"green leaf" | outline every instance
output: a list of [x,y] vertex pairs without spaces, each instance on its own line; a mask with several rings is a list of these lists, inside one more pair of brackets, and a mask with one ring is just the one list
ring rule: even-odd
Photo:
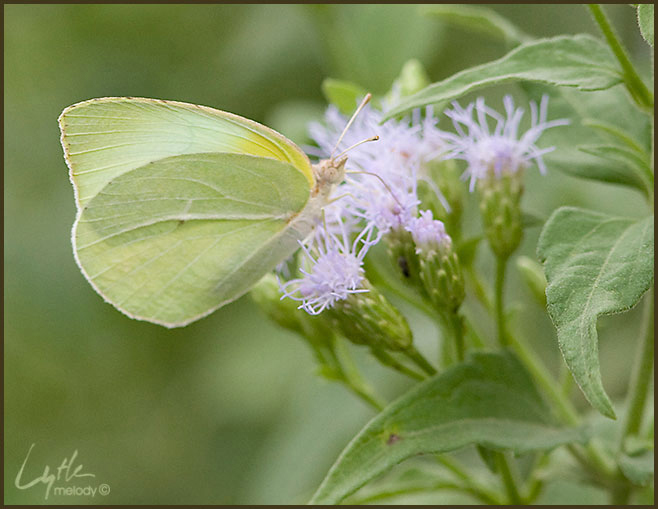
[[322,90],[325,97],[330,104],[334,104],[343,114],[349,114],[353,113],[358,104],[358,101],[366,95],[366,90],[354,83],[348,81],[326,78],[322,84]]
[[478,444],[476,447],[478,454],[490,472],[494,474],[498,472],[498,463],[496,460],[495,451],[492,450]]
[[388,117],[392,117],[417,107],[451,100],[484,87],[520,80],[525,80],[561,86],[567,86],[589,91],[609,88],[621,82],[622,78],[616,62],[609,49],[599,40],[588,35],[575,35],[543,39],[523,44],[497,60],[462,71],[403,100],[398,106],[388,113]]
[[455,450],[474,443],[495,449],[509,449],[518,453],[550,449],[558,445],[586,439],[583,429],[554,427],[551,423],[549,410],[537,391],[530,377],[516,358],[510,352],[473,354],[467,362],[458,365],[420,384],[391,404],[365,426],[340,455],[312,499],[311,504],[336,504],[376,477],[403,460],[422,453],[442,453]]
[[459,4],[438,5],[424,6],[422,9],[423,14],[429,15],[467,30],[475,32],[480,32],[493,37],[504,40],[508,44],[515,46],[523,42],[529,41],[532,38],[526,34],[507,19],[490,8],[480,6]]
[[625,477],[635,484],[642,486],[648,484],[653,477],[654,473],[654,455],[653,450],[647,450],[640,454],[632,456],[625,454],[621,454],[618,460],[619,466]]
[[544,216],[535,212],[524,210],[522,213],[522,222],[525,229],[529,228],[533,228],[543,226],[546,220]]
[[649,287],[653,278],[653,217],[637,220],[610,216],[576,208],[566,207],[557,210],[548,220],[540,236],[537,251],[539,259],[543,262],[548,284],[546,292],[549,313],[557,329],[558,342],[566,363],[589,402],[606,417],[615,418],[615,412],[602,384],[598,356],[596,321],[599,315],[625,311],[634,306]]
[[[559,88],[533,83],[523,83],[523,87],[531,99],[538,101],[546,93],[549,97],[549,118],[568,118],[572,123],[545,131],[540,140],[541,146],[556,146],[555,150],[542,156],[550,172],[555,169],[576,177],[629,186],[646,193],[648,174],[639,169],[641,161],[649,159],[651,136],[651,127],[649,119],[633,105],[623,87],[615,87],[604,91],[584,92],[568,88]],[[617,152],[613,158],[603,154],[605,150]],[[599,150],[591,151],[592,147],[612,147]],[[626,157],[621,165],[618,158]]]
[[648,162],[636,152],[623,147],[608,145],[600,146],[580,146],[578,150],[597,157],[606,162],[600,164],[610,163],[610,170],[605,174],[601,173],[602,180],[608,178],[610,182],[623,184],[638,188],[646,193],[650,193],[653,186],[653,178]]
[[652,48],[654,45],[654,4],[638,4],[637,11],[638,23],[643,37]]
[[409,96],[421,90],[430,84],[430,80],[425,69],[420,61],[416,59],[411,59],[404,64],[399,76],[394,82],[394,86],[399,86],[401,96]]
[[[494,486],[490,486],[489,479],[483,482],[476,482],[473,478],[465,482],[461,478],[456,479],[454,473],[433,461],[419,461],[409,460],[410,466],[403,469],[395,469],[388,474],[362,488],[358,493],[346,499],[343,503],[350,505],[361,505],[379,503],[399,505],[417,505],[421,500],[430,503],[440,500],[442,504],[446,504],[448,498],[450,505],[470,505],[481,503],[496,505],[500,504],[500,497]],[[477,469],[469,473],[479,475],[483,470]]]

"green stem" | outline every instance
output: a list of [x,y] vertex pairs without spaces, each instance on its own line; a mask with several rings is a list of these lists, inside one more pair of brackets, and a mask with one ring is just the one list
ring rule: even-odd
[[435,368],[429,363],[425,357],[412,346],[412,347],[404,351],[404,354],[429,376],[435,375],[437,372]]
[[543,451],[538,453],[534,463],[531,469],[531,473],[529,477],[527,494],[525,503],[530,504],[534,502],[541,492],[544,486],[544,480],[540,474],[540,470],[544,468],[549,463],[550,459],[549,453]]
[[453,457],[446,455],[437,455],[436,457],[437,461],[449,470],[459,479],[464,482],[466,488],[473,494],[485,503],[492,505],[502,505],[499,494],[482,485],[475,481],[474,477]]
[[497,327],[497,337],[500,346],[504,348],[509,344],[505,330],[504,297],[504,287],[507,262],[507,257],[496,257],[495,295],[495,300],[494,304],[495,310],[495,316]]
[[653,95],[642,80],[628,57],[627,53],[600,5],[596,4],[589,4],[588,6],[593,16],[610,47],[622,68],[624,75],[624,82],[634,100],[642,107],[652,110],[654,102]]
[[[535,353],[523,342],[513,335],[507,332],[509,344],[552,404],[562,421],[568,425],[575,426],[580,425],[580,418],[569,398],[563,393],[558,383]],[[615,467],[613,462],[603,450],[591,440],[582,452],[580,447],[572,445],[567,447],[569,451],[593,476],[598,478],[609,479],[615,475]]]
[[620,448],[623,444],[623,440],[630,435],[639,434],[645,410],[645,405],[652,377],[654,357],[654,288],[652,287],[645,298],[644,321],[642,343],[635,359],[634,367],[631,371],[632,375],[628,396],[628,407],[621,437]]
[[424,380],[424,376],[420,374],[413,370],[412,370],[400,362],[383,350],[375,349],[371,349],[373,355],[385,365],[388,366],[397,371],[418,381]]
[[456,312],[444,312],[437,315],[437,323],[442,331],[442,341],[440,354],[440,364],[443,368],[447,367],[456,361],[460,362],[464,360],[465,352],[464,327],[464,318]]
[[495,452],[496,461],[507,495],[509,503],[513,505],[519,505],[523,504],[523,499],[520,494],[517,485],[516,479],[507,458],[503,452]]
[[456,312],[449,315],[449,320],[452,327],[454,340],[455,341],[457,358],[458,362],[463,362],[465,355],[464,328],[464,322],[462,317]]
[[577,425],[579,421],[578,415],[574,407],[561,391],[559,385],[539,358],[525,343],[521,341],[514,335],[507,333],[507,339],[508,343],[531,374],[537,383],[544,391],[554,406],[562,420],[568,424],[573,425]]
[[345,346],[340,338],[336,338],[334,346],[331,350],[332,357],[341,377],[342,383],[356,395],[376,410],[379,411],[383,410],[386,405],[374,392],[367,382],[363,378]]
[[[645,300],[644,319],[642,343],[636,355],[634,367],[631,371],[632,377],[628,394],[628,405],[617,452],[622,453],[626,436],[639,434],[645,410],[645,406],[653,372],[654,348],[654,312],[653,308],[654,296],[654,288],[652,287]],[[616,505],[627,505],[633,490],[633,486],[625,480],[622,472],[618,472],[619,483],[611,486],[612,503]]]
[[473,268],[469,266],[468,272],[469,278],[472,285],[476,297],[487,310],[492,310],[492,306],[488,291],[479,276]]

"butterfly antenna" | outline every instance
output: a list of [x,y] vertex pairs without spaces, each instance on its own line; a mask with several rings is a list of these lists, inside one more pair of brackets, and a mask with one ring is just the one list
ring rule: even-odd
[[379,136],[376,135],[356,143],[343,151],[339,154],[334,157],[334,159],[338,159],[349,151],[365,143],[379,140]]
[[375,173],[370,172],[366,171],[357,171],[351,170],[346,172],[348,174],[364,174],[372,176],[377,178],[389,192],[394,200],[403,208],[402,203],[398,200],[390,186],[386,182],[381,176]]
[[344,128],[330,155],[330,159],[333,159],[333,155],[345,135],[347,131],[354,121],[357,116],[370,100],[373,96],[369,93],[367,93]]

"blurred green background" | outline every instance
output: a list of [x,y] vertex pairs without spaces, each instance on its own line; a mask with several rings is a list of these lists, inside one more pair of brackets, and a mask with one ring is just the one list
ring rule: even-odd
[[[272,5],[4,5],[5,146],[5,358],[5,503],[214,504],[305,503],[347,441],[373,413],[341,387],[315,376],[311,354],[301,340],[266,321],[247,297],[184,329],[170,330],[128,319],[97,296],[74,264],[69,237],[76,208],[60,146],[56,119],[64,106],[93,97],[130,95],[178,100],[213,106],[264,122],[302,143],[304,122],[321,115],[325,104],[319,87],[325,76],[353,80],[376,93],[386,91],[408,57],[419,58],[434,81],[505,53],[503,44],[421,15],[419,6],[336,5],[332,6]],[[531,171],[525,199],[544,215],[565,203],[632,215],[642,214],[642,204],[634,193],[557,174],[541,179]],[[44,486],[19,491],[13,481],[29,448],[35,443],[23,480],[34,479],[78,450],[78,461],[112,492],[103,498],[53,496],[44,502]],[[599,321],[604,379],[612,396],[624,394],[639,312]],[[536,36],[595,31],[585,8],[570,5],[492,6],[529,33]],[[557,348],[548,318],[530,305],[521,324],[551,365],[558,366]],[[634,10],[626,6],[608,6],[607,10],[637,60],[648,62],[648,54],[634,23]],[[399,393],[408,382],[382,369],[355,348],[368,374],[380,383],[389,397]],[[427,319],[409,312],[420,348],[432,354],[435,332]],[[533,257],[538,230],[527,234],[522,251]],[[521,288],[515,297],[528,301],[528,293]]]

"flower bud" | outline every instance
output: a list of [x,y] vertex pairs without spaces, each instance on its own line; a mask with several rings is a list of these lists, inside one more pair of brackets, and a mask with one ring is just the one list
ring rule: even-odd
[[416,93],[428,86],[431,82],[429,77],[421,62],[416,59],[411,59],[405,63],[398,78],[395,82],[396,85],[400,87],[400,93],[403,97],[411,95]]
[[437,311],[453,313],[459,308],[465,297],[464,281],[458,258],[454,250],[452,241],[441,221],[433,219],[431,211],[423,211],[418,218],[414,219],[407,228],[411,233],[414,241],[419,262],[419,274],[426,293]]
[[518,248],[523,234],[523,222],[520,202],[523,191],[523,171],[519,170],[515,172],[503,172],[497,175],[491,169],[485,177],[478,180],[477,185],[479,196],[479,206],[485,235],[492,249],[497,256],[507,258]]
[[299,320],[299,311],[295,302],[288,299],[281,300],[280,287],[273,273],[268,273],[251,289],[250,294],[253,300],[264,313],[271,319],[279,325],[286,329],[302,334],[303,330]]
[[336,302],[332,308],[326,310],[326,314],[336,329],[344,336],[355,344],[367,345],[374,349],[381,349],[395,351],[401,351],[409,349],[412,345],[412,333],[405,318],[379,291],[365,279],[362,286],[367,292],[350,294],[346,299]]
[[304,336],[312,342],[320,342],[332,336],[328,323],[320,316],[313,316],[299,309],[297,303],[290,299],[281,299],[280,285],[273,273],[268,273],[250,291],[251,297],[258,306],[269,318],[282,327]]

